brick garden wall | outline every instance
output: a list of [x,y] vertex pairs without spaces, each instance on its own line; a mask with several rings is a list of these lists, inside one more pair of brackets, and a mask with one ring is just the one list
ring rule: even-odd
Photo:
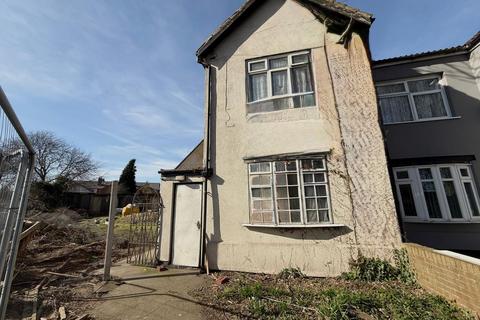
[[442,296],[474,312],[480,319],[480,260],[448,251],[440,251],[408,242],[405,246],[408,252],[409,258],[413,267],[419,283],[422,287],[431,292]]

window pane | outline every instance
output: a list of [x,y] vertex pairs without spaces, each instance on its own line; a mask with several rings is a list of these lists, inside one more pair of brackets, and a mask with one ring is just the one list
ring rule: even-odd
[[268,96],[267,87],[267,75],[266,73],[263,73],[259,74],[251,75],[249,76],[250,82],[250,88],[249,101],[254,101],[266,98]]
[[290,199],[290,209],[295,210],[301,209],[300,208],[300,206],[299,199]]
[[436,78],[432,78],[430,79],[426,79],[411,81],[408,82],[408,85],[410,92],[420,92],[439,89],[438,79]]
[[417,216],[414,200],[413,195],[412,189],[410,184],[401,184],[403,185],[399,185],[400,194],[404,212],[405,216]]
[[408,179],[409,177],[408,171],[397,171],[396,174],[397,179]]
[[443,167],[445,168],[440,168],[441,177],[444,179],[452,179],[452,176],[451,171],[449,167]]
[[328,210],[319,210],[318,213],[319,213],[320,221],[321,222],[329,222],[329,214]]
[[297,185],[297,175],[295,174],[289,174],[287,175],[288,185]]
[[397,84],[385,85],[377,86],[376,88],[378,96],[379,95],[385,94],[398,93],[405,92],[405,87],[403,83],[399,83]]
[[287,57],[283,57],[279,58],[274,58],[269,60],[270,68],[271,69],[281,68],[286,67],[288,66],[288,62]]
[[269,211],[271,212],[263,212],[263,222],[266,223],[273,223],[274,221],[273,216],[273,212]]
[[308,62],[308,54],[300,54],[302,55],[298,55],[292,56],[292,63],[295,64],[300,63],[304,63]]
[[262,223],[263,221],[262,213],[257,211],[256,212],[252,212],[251,217],[251,223]]
[[327,209],[328,207],[328,202],[327,198],[318,198],[317,200],[317,204],[319,209]]
[[278,172],[286,171],[286,166],[284,161],[278,161],[276,162],[275,163],[275,170]]
[[324,169],[324,161],[319,159],[315,160],[313,160],[313,168],[316,169]]
[[472,183],[468,182],[464,182],[464,185],[466,192],[468,200],[472,213],[472,215],[476,217],[480,216],[480,214],[478,206],[476,201]]
[[443,117],[447,116],[447,112],[443,103],[443,99],[441,93],[435,93],[431,94],[419,95],[413,97],[414,99],[417,112],[419,119],[432,118],[439,117]]
[[280,198],[287,198],[288,196],[288,191],[286,187],[283,187],[275,189],[277,190],[277,197]]
[[305,196],[308,197],[314,197],[315,195],[315,191],[314,186],[305,186],[304,188],[305,192]]
[[287,167],[287,171],[296,171],[297,169],[296,161],[287,161],[286,163]]
[[279,217],[279,222],[282,223],[290,223],[290,216],[289,211],[279,211],[278,215]]
[[310,72],[309,67],[309,65],[301,65],[303,66],[293,68],[291,69],[292,85],[292,92],[294,93],[309,92],[313,91]]
[[307,213],[307,222],[311,223],[318,222],[317,210],[308,210]]
[[269,175],[252,175],[251,178],[251,182],[252,186],[261,185],[270,185],[271,183],[271,176]]
[[324,182],[326,181],[325,174],[326,173],[315,173],[314,176],[315,182]]
[[314,94],[308,94],[306,95],[296,96],[292,98],[293,100],[293,107],[296,108],[306,107],[315,106],[315,99]]
[[271,188],[252,188],[252,197],[257,198],[270,198],[271,196]]
[[424,195],[428,211],[430,218],[442,218],[442,216],[435,187],[434,183],[432,182],[422,182],[423,192],[424,190]]
[[316,188],[316,192],[317,196],[326,196],[327,194],[326,189],[326,185],[319,185],[314,188]]
[[289,205],[288,200],[277,200],[277,208],[281,210],[287,210],[289,209]]
[[261,162],[263,163],[251,163],[250,166],[250,171],[253,172],[270,172],[270,163],[266,162]]
[[301,218],[300,211],[292,211],[291,214],[291,222],[294,223],[299,223],[301,222]]
[[289,198],[290,197],[298,197],[298,187],[288,187]]
[[286,174],[277,174],[279,173],[275,174],[275,179],[277,187],[278,186],[282,186],[287,185],[287,183]]
[[306,208],[307,209],[316,209],[316,202],[315,198],[307,198],[306,200],[305,198]]
[[272,81],[272,93],[274,96],[277,95],[284,95],[288,93],[288,81],[287,70],[283,70],[281,71],[276,71],[271,73]]
[[462,214],[459,202],[453,181],[444,181],[443,184],[447,200],[452,218],[462,218]]
[[423,169],[419,169],[420,178],[423,180],[429,180],[433,179],[432,172],[431,174],[431,169],[427,168],[421,168]]
[[469,174],[468,169],[464,168],[461,168],[460,171],[461,176],[464,177],[469,177]]
[[260,61],[258,62],[250,63],[250,71],[255,71],[262,70],[266,69],[265,61]]
[[379,102],[383,121],[385,123],[389,123],[409,121],[413,120],[409,101],[408,96],[404,96],[386,97],[379,98]]
[[313,174],[303,174],[304,183],[313,183]]

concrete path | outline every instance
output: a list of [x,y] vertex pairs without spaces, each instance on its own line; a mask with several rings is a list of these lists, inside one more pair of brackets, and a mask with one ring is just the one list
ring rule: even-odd
[[103,296],[102,302],[88,313],[98,320],[114,320],[123,319],[127,320],[140,319],[202,319],[202,306],[188,293],[192,290],[201,287],[207,279],[205,275],[200,275],[197,269],[171,269],[160,272],[154,269],[125,265],[111,267],[112,276],[122,278],[123,284],[112,282],[107,284],[108,293]]

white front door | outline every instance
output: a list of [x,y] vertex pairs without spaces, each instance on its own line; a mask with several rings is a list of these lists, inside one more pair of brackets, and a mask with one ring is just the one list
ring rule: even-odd
[[176,184],[175,210],[174,215],[172,258],[172,265],[199,267],[199,256],[201,236],[201,210],[202,188],[201,184]]

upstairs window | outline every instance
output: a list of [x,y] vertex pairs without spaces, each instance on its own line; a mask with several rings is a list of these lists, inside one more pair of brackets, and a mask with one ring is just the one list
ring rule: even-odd
[[312,158],[308,159],[299,159],[265,162],[258,162],[249,164],[249,178],[251,207],[250,218],[250,224],[287,225],[317,224],[330,223],[331,219],[328,180],[326,166],[324,158]]
[[379,84],[376,87],[382,118],[384,124],[446,118],[451,117],[445,93],[439,82],[440,77],[432,76],[420,78]]
[[310,107],[315,105],[314,87],[311,69],[311,60],[309,52],[296,52],[298,53],[274,56],[261,59],[253,60],[247,62],[247,94],[248,98],[247,113],[266,112],[292,108]]
[[402,214],[406,221],[467,221],[480,219],[479,199],[469,165],[461,164],[442,164],[435,165],[412,167],[401,167],[393,169],[399,203]]

